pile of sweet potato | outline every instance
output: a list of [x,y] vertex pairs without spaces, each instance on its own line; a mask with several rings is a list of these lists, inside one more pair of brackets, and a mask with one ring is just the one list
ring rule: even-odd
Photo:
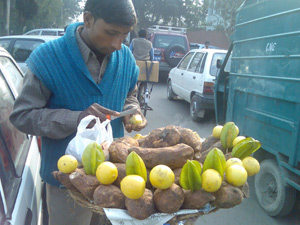
[[[200,209],[209,202],[218,208],[229,208],[241,203],[244,197],[249,197],[249,188],[247,183],[241,187],[235,187],[223,181],[222,187],[217,192],[211,193],[201,190],[192,192],[181,188],[179,183],[179,179],[182,166],[189,160],[195,159],[203,163],[208,152],[215,147],[224,150],[221,145],[219,140],[215,139],[211,136],[207,138],[202,143],[198,134],[189,129],[184,128],[177,126],[167,126],[167,127],[155,129],[148,135],[141,139],[134,139],[130,137],[126,137],[115,140],[108,148],[110,159],[116,166],[118,170],[118,177],[112,185],[101,185],[95,176],[85,174],[83,169],[78,169],[70,174],[64,174],[58,171],[53,171],[53,176],[69,190],[80,192],[86,199],[103,208],[116,208],[127,209],[129,214],[133,217],[139,219],[146,219],[155,212],[170,213],[174,213],[181,209]],[[126,175],[125,163],[127,155],[134,150],[143,160],[147,168],[148,175],[148,179],[145,192],[142,198],[135,200],[129,199],[124,196],[120,189],[120,182]],[[172,169],[175,175],[175,182],[171,187],[165,190],[155,189],[151,184],[149,180],[149,173],[152,168],[161,164],[168,166]],[[228,159],[230,154],[226,154]]]

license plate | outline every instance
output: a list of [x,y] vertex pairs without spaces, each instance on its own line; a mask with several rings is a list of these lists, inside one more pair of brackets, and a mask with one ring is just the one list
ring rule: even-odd
[[161,56],[154,56],[154,61],[161,61]]

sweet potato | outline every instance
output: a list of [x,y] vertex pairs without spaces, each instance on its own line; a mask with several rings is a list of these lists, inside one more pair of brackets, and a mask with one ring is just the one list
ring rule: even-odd
[[145,137],[145,140],[141,143],[140,144],[141,147],[148,148],[158,148],[172,146],[176,145],[179,142],[181,134],[180,133],[176,126],[173,126],[169,125],[171,126],[167,126],[164,128],[158,128],[152,131],[149,135]]
[[175,177],[174,183],[178,185],[179,185],[180,176],[182,169],[183,168],[177,168],[179,169],[175,169],[173,170]]
[[203,152],[210,148],[212,145],[219,141],[219,139],[214,138],[213,135],[211,135],[205,139],[202,144],[202,148],[201,151]]
[[189,190],[184,190],[183,188],[184,196],[184,202],[182,206],[182,209],[200,209],[202,208],[208,203],[215,200],[216,199],[214,195],[201,189],[202,190],[195,191],[193,192]]
[[122,179],[126,176],[126,167],[125,163],[114,163],[114,164],[117,168],[118,172],[118,176],[116,180],[113,182],[113,186],[114,185],[120,188],[120,183]]
[[218,190],[218,191],[214,193],[214,195],[216,198],[216,200],[212,201],[212,204],[218,208],[230,208],[235,206],[241,203],[243,199],[243,193],[239,188],[228,184],[229,185],[223,186]]
[[173,213],[178,211],[181,207],[184,201],[184,195],[183,191],[180,186],[176,185],[177,184],[172,184],[171,188],[165,189],[156,189],[154,193],[154,198],[153,196],[155,206],[157,210],[158,211],[164,213]]
[[116,208],[125,209],[125,197],[119,188],[113,185],[99,185],[96,189],[93,194],[94,204],[104,208]]
[[225,155],[225,150],[222,146],[220,141],[217,142],[211,146],[209,147],[211,148],[209,148],[203,152],[201,152],[201,154],[200,158],[196,158],[196,160],[203,164],[207,155],[213,148],[217,148],[220,149]]
[[139,144],[137,140],[130,137],[123,137],[112,142],[108,149],[110,157],[110,161],[112,162],[119,163],[125,163],[128,155],[128,149],[133,146],[139,146]]
[[83,169],[81,169],[75,171],[69,175],[70,181],[80,192],[85,198],[89,200],[93,200],[93,194],[95,190],[100,184],[101,183],[97,180],[96,176],[90,175],[86,175]]
[[180,138],[179,143],[183,143],[188,145],[192,147],[193,148],[195,153],[200,152],[202,148],[202,143],[200,138],[198,134],[190,129],[179,127],[177,127],[181,135]]
[[134,151],[143,159],[145,164],[147,168],[152,168],[160,164],[166,165],[170,167],[172,169],[180,168],[185,164],[188,159],[193,159],[194,151],[191,147],[185,144],[179,144],[170,147],[154,148],[153,148],[131,147],[128,151],[129,153],[133,151]]
[[147,218],[156,212],[154,203],[153,198],[153,194],[149,189],[145,189],[145,191],[144,195],[140,198],[135,200],[133,199],[126,198],[125,200],[125,204],[128,211],[128,214],[133,217],[140,220],[143,220]]
[[75,191],[79,192],[77,188],[70,182],[69,174],[66,174],[59,171],[53,171],[52,174],[54,178],[58,181],[65,187],[69,190],[71,191]]

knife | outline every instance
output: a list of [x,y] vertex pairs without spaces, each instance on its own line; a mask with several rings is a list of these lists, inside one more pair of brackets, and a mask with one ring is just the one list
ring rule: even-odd
[[110,120],[114,120],[118,118],[126,116],[132,114],[136,112],[138,108],[137,107],[133,107],[131,108],[130,108],[119,113],[121,114],[119,116],[107,115],[106,114],[106,118]]

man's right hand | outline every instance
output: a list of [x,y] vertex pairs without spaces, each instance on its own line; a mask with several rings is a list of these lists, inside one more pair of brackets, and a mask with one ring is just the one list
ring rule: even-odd
[[[107,119],[106,116],[107,115],[119,116],[120,114],[119,112],[108,109],[99,105],[100,104],[94,103],[85,110],[81,112],[78,119],[77,124],[79,124],[81,120],[85,117],[89,115],[93,115],[99,118],[101,122],[105,121]],[[90,123],[88,127],[91,127],[91,125],[95,125]]]

